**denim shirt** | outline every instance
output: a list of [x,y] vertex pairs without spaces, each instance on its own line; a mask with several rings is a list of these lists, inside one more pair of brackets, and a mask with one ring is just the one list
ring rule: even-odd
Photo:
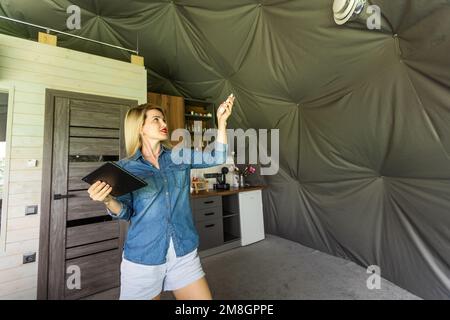
[[122,205],[120,213],[116,216],[107,210],[109,214],[118,219],[124,219],[130,222],[124,248],[124,258],[133,262],[146,265],[158,265],[166,262],[166,256],[171,236],[177,257],[183,256],[195,250],[199,244],[199,238],[194,224],[190,200],[190,168],[205,168],[226,163],[227,145],[216,141],[211,152],[192,151],[188,147],[178,150],[180,155],[187,159],[186,163],[176,164],[171,157],[172,150],[161,145],[162,149],[158,159],[160,170],[143,158],[141,151],[137,151],[133,156],[119,160],[116,164],[147,182],[148,185],[131,193],[120,196],[116,198]]

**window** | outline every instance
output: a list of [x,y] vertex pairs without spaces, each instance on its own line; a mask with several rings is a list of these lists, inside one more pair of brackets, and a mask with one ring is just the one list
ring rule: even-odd
[[2,226],[3,220],[2,213],[3,195],[5,175],[6,163],[6,138],[7,134],[8,104],[8,94],[0,92],[0,231]]

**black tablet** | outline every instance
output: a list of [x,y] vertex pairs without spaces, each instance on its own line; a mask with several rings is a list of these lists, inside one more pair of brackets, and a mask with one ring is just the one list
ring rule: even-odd
[[117,197],[131,192],[141,188],[147,185],[145,181],[139,178],[112,162],[108,162],[103,165],[89,174],[82,178],[82,180],[92,185],[99,180],[108,184],[112,187],[111,195]]

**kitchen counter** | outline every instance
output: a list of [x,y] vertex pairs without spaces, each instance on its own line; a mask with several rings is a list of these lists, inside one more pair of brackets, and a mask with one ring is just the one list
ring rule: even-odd
[[232,187],[228,190],[210,189],[209,191],[203,190],[196,193],[195,192],[191,193],[191,197],[192,199],[208,197],[215,196],[223,196],[240,193],[240,192],[244,192],[257,190],[261,190],[267,188],[267,186],[265,185],[260,185],[258,186],[254,186],[240,187],[238,188]]

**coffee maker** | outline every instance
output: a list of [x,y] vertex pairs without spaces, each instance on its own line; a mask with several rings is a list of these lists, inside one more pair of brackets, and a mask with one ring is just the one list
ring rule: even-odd
[[229,190],[230,188],[230,184],[226,182],[226,175],[229,171],[230,170],[226,167],[222,167],[221,172],[222,173],[216,173],[204,174],[204,177],[207,178],[216,178],[216,182],[217,183],[213,184],[213,189],[222,190]]

